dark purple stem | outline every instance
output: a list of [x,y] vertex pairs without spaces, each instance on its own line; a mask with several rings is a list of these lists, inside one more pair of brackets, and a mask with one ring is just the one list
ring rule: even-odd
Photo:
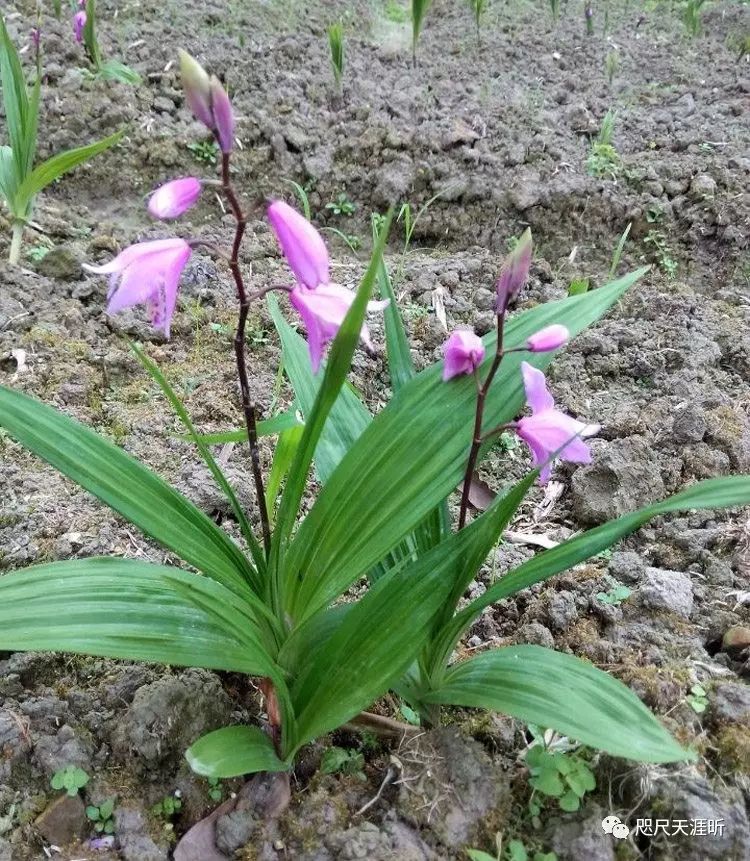
[[483,441],[482,430],[483,417],[486,397],[504,355],[503,346],[503,339],[505,316],[505,307],[498,313],[497,322],[497,337],[496,352],[491,366],[483,384],[478,385],[475,418],[472,442],[464,478],[458,526],[459,531],[465,526],[468,510],[471,482],[476,466],[480,448]]
[[264,548],[268,556],[270,550],[271,538],[270,523],[266,503],[258,443],[256,407],[250,396],[245,353],[245,330],[251,297],[247,296],[243,277],[239,264],[239,252],[246,228],[246,219],[231,182],[230,171],[230,153],[222,153],[222,189],[236,222],[235,235],[229,265],[235,284],[240,305],[238,322],[234,343],[244,416],[248,435],[258,508],[262,526]]

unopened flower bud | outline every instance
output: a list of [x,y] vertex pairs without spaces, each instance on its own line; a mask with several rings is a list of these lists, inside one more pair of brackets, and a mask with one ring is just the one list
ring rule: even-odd
[[531,229],[527,228],[512,251],[506,258],[502,266],[500,275],[496,285],[498,299],[497,312],[504,312],[518,293],[528,277],[532,254],[532,242]]
[[530,352],[547,352],[555,350],[567,343],[570,336],[568,329],[564,326],[559,324],[552,324],[542,329],[535,333],[527,339],[527,347]]
[[213,122],[221,149],[224,154],[232,151],[234,138],[234,115],[231,102],[227,93],[217,77],[211,75],[210,82],[210,100]]
[[200,195],[202,186],[200,180],[194,177],[186,177],[171,181],[159,187],[150,198],[148,206],[149,213],[155,218],[164,220],[177,218],[196,203]]
[[179,55],[181,77],[186,100],[196,119],[213,131],[216,127],[211,107],[211,82],[208,74],[202,66],[188,53],[180,48]]

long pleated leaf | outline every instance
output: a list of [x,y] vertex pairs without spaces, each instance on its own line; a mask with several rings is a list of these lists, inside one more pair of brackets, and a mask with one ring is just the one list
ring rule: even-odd
[[[360,436],[336,469],[299,529],[284,561],[290,577],[303,579],[306,598],[316,610],[333,600],[409,533],[457,486],[465,469],[472,432],[476,392],[472,377],[442,382],[440,362],[408,382]],[[641,269],[596,291],[544,304],[512,318],[506,329],[506,344],[510,347],[523,344],[532,333],[551,323],[565,324],[574,336],[599,318],[647,269]],[[519,364],[524,359],[543,369],[551,360],[551,354],[509,354],[503,362],[485,405],[485,426],[490,427],[512,419],[521,410],[524,399]],[[489,363],[494,350],[494,335],[485,338]],[[303,607],[298,601],[295,614]]]
[[590,530],[551,549],[538,554],[502,578],[452,619],[436,640],[434,657],[437,662],[446,663],[454,646],[462,634],[486,607],[570,568],[602,552],[658,515],[694,509],[710,509],[750,505],[750,476],[743,475],[702,481],[668,498]]
[[276,772],[286,770],[290,767],[277,757],[270,739],[259,727],[238,725],[215,730],[203,736],[187,750],[185,756],[193,771],[206,777],[224,779],[261,771]]
[[175,568],[116,558],[93,558],[35,566],[0,576],[0,650],[48,650],[240,672],[279,678],[279,672],[264,647],[257,609],[227,588],[207,578]]
[[145,533],[212,578],[240,592],[244,591],[252,577],[250,563],[228,536],[185,497],[124,451],[72,419],[26,395],[0,386],[0,425],[22,444],[138,527]]
[[442,543],[412,563],[406,563],[380,578],[359,601],[344,612],[323,611],[330,619],[333,612],[337,625],[329,627],[325,618],[320,625],[311,620],[309,627],[323,639],[332,631],[323,645],[316,644],[300,629],[311,646],[306,652],[292,646],[284,657],[298,663],[289,669],[294,679],[290,693],[298,729],[296,747],[344,723],[380,696],[415,660],[437,621],[441,610],[458,582],[465,582],[469,569],[474,573],[498,538],[507,520],[512,503],[503,497],[464,530],[451,535]]
[[614,677],[575,657],[532,645],[522,645],[491,650],[462,662],[451,669],[439,690],[431,692],[424,700],[429,703],[493,709],[530,723],[553,729],[582,743],[617,756],[644,762],[667,762],[695,759],[695,755],[680,746],[632,691]]

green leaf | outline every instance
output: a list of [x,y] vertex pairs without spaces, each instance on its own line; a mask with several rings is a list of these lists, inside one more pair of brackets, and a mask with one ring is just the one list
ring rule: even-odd
[[0,15],[0,80],[9,142],[15,164],[16,184],[21,185],[28,171],[27,160],[30,117],[29,119],[30,106],[27,86],[18,53],[7,31],[3,18]]
[[120,131],[110,136],[97,142],[56,155],[36,167],[31,173],[24,177],[17,191],[16,200],[18,206],[25,206],[41,191],[65,173],[115,145],[122,139],[125,131]]
[[538,554],[502,578],[449,622],[440,636],[439,648],[446,661],[460,636],[486,607],[570,568],[600,553],[656,516],[685,510],[742,506],[750,503],[750,476],[739,475],[702,481],[668,498],[590,530],[551,549]]
[[[312,579],[321,601],[329,602],[377,563],[457,487],[465,470],[474,419],[476,391],[473,379],[467,377],[443,383],[440,362],[409,381],[359,437],[331,476],[297,533],[284,561],[290,578]],[[643,269],[588,294],[542,305],[511,318],[506,331],[506,342],[510,347],[523,343],[532,333],[551,323],[565,324],[574,336],[601,316],[647,270]],[[487,399],[485,417],[487,428],[512,419],[525,402],[519,365],[524,354],[512,353],[505,358]],[[544,368],[551,360],[551,354],[538,353],[524,356],[533,365]],[[494,353],[494,335],[485,339],[489,363]]]
[[142,78],[138,73],[128,66],[117,60],[107,60],[101,66],[98,73],[103,80],[115,80],[130,85],[137,86],[142,83]]
[[566,780],[571,790],[579,797],[583,797],[585,793],[594,789],[596,784],[594,776],[587,768],[585,771],[579,770],[572,772],[566,776]]
[[556,769],[543,769],[540,773],[532,778],[530,782],[532,786],[541,792],[546,795],[557,797],[563,794],[564,790],[564,786],[559,774]]
[[271,739],[256,726],[237,725],[213,731],[203,736],[187,749],[185,756],[192,770],[198,774],[211,778],[229,778],[261,771],[278,772],[287,770],[288,766],[276,756]]
[[[297,404],[269,419],[257,422],[258,437],[278,434],[290,429],[303,427],[302,423],[297,416]],[[202,434],[194,433],[178,435],[178,438],[207,445],[222,444],[233,442],[247,443],[248,438],[246,426],[236,430],[209,434]]]
[[303,433],[303,425],[299,424],[281,433],[275,446],[272,464],[266,485],[266,506],[272,517],[276,501],[283,481],[291,467]]
[[257,595],[263,594],[263,575],[265,571],[265,559],[263,551],[253,533],[252,528],[235,492],[205,443],[199,439],[185,406],[155,362],[148,357],[140,346],[133,342],[129,342],[131,348],[147,372],[157,384],[194,441],[202,458],[212,475],[217,485],[222,491],[227,499],[255,561],[256,570],[251,571],[252,585]]
[[377,270],[388,234],[392,213],[389,213],[380,239],[373,252],[370,264],[353,301],[331,347],[322,382],[311,411],[305,417],[305,428],[281,498],[273,540],[273,555],[276,561],[276,572],[279,578],[277,586],[279,596],[284,603],[296,581],[280,566],[284,556],[287,542],[295,523],[312,459],[328,416],[346,379],[354,352],[360,340],[360,335]]
[[580,807],[580,800],[578,795],[572,791],[568,791],[561,796],[558,800],[559,805],[562,810],[568,812],[576,812]]
[[14,211],[15,192],[17,187],[17,183],[14,159],[12,149],[8,146],[0,146],[0,194],[5,200],[10,211]]
[[112,815],[114,810],[115,802],[115,798],[110,798],[102,803],[99,807],[99,811],[101,818],[105,820],[109,819]]
[[525,847],[521,841],[517,840],[511,840],[508,847],[510,859],[510,861],[527,861],[528,857],[528,854]]
[[[412,664],[435,625],[436,617],[454,587],[455,571],[462,571],[467,559],[484,558],[503,527],[503,508],[497,504],[461,531],[451,535],[444,542],[416,560],[394,569],[379,579],[357,603],[349,605],[326,639],[290,669],[294,680],[291,689],[291,699],[297,719],[298,736],[292,749],[284,750],[289,756],[302,744],[344,723],[374,701]],[[326,617],[335,609],[319,614]],[[307,625],[314,626],[314,617]]]
[[477,655],[450,668],[440,689],[423,695],[425,702],[493,709],[525,721],[551,728],[582,743],[617,756],[644,762],[667,762],[695,759],[694,754],[680,747],[636,695],[618,680],[575,657],[537,646],[523,645],[496,649]]
[[466,853],[471,861],[497,861],[496,856],[493,856],[481,850],[473,849],[465,849]]
[[86,806],[85,812],[88,819],[93,822],[97,822],[101,817],[100,810],[97,806],[93,805]]
[[34,566],[0,576],[0,650],[48,650],[239,672],[280,678],[280,673],[268,655],[263,641],[266,636],[257,618],[264,606],[247,601],[210,579],[173,568],[136,561],[104,557]]
[[18,392],[0,386],[0,425],[19,442],[108,505],[157,541],[209,576],[240,593],[244,593],[253,575],[250,563],[228,536],[188,500],[147,468],[105,439],[54,409]]

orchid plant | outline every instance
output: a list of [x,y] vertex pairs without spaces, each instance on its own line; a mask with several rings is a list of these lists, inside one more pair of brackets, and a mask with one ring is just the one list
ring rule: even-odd
[[[271,203],[267,216],[291,272],[290,283],[249,288],[240,258],[247,218],[231,175],[235,115],[222,84],[183,52],[181,66],[186,99],[196,117],[211,130],[221,151],[220,190],[235,221],[234,235],[227,253],[195,238],[168,238],[134,244],[108,263],[89,269],[110,276],[109,312],[145,303],[155,327],[168,336],[178,300],[181,271],[198,248],[207,248],[225,261],[236,289],[240,314],[233,342],[244,425],[231,433],[249,446],[258,532],[210,450],[215,438],[201,436],[161,372],[139,346],[135,350],[176,411],[229,502],[243,539],[240,545],[174,488],[125,452],[56,410],[12,389],[0,387],[0,427],[101,500],[192,568],[111,557],[68,560],[29,567],[0,577],[0,650],[52,650],[246,673],[258,677],[265,702],[265,727],[240,725],[215,730],[194,742],[186,756],[195,771],[215,779],[265,770],[287,775],[303,745],[349,721],[398,732],[398,721],[364,711],[390,689],[398,693],[426,725],[439,723],[442,705],[495,709],[621,757],[664,763],[692,757],[624,684],[574,656],[533,645],[505,646],[466,656],[459,642],[485,608],[595,556],[657,515],[688,509],[735,506],[750,503],[750,476],[702,481],[670,498],[576,536],[506,572],[478,598],[465,602],[466,590],[535,481],[546,482],[557,458],[579,464],[591,458],[586,440],[598,425],[567,416],[553,401],[543,373],[557,350],[604,314],[647,271],[642,269],[595,290],[514,313],[513,306],[528,277],[533,245],[528,230],[498,272],[496,331],[481,339],[468,329],[450,336],[442,360],[416,374],[383,255],[392,213],[378,221],[372,258],[356,293],[332,282],[327,247],[314,225],[282,200]],[[296,403],[289,413],[263,423],[249,385],[244,331],[250,304],[264,297],[275,324]],[[516,433],[530,448],[533,467],[521,480],[505,486],[485,512],[471,516],[468,490],[476,469],[504,432]],[[373,351],[365,320],[367,312],[383,314],[393,399],[374,417],[345,381],[358,343]],[[198,200],[204,180],[188,177],[169,182],[150,197],[149,212],[159,220],[177,218]],[[268,480],[258,439],[265,432],[280,433]],[[284,294],[306,328],[307,344],[288,321],[274,292]],[[313,464],[321,490],[310,506],[301,505]],[[461,487],[457,513],[451,505],[455,488]],[[366,577],[367,588],[350,591]]]
[[0,17],[0,82],[6,123],[8,144],[0,146],[0,194],[10,214],[12,237],[8,262],[15,264],[19,263],[24,228],[31,218],[36,196],[48,186],[64,174],[116,144],[124,133],[119,132],[95,143],[58,154],[35,166],[41,81],[41,33],[38,27],[33,29],[31,38],[36,57],[35,79],[32,87],[28,87],[18,53],[7,31],[4,21]]
[[83,45],[88,60],[93,70],[92,75],[103,80],[116,80],[126,84],[137,85],[141,83],[141,76],[128,66],[117,60],[104,60],[98,39],[96,26],[97,20],[96,0],[74,0],[75,9],[71,21],[75,41]]

